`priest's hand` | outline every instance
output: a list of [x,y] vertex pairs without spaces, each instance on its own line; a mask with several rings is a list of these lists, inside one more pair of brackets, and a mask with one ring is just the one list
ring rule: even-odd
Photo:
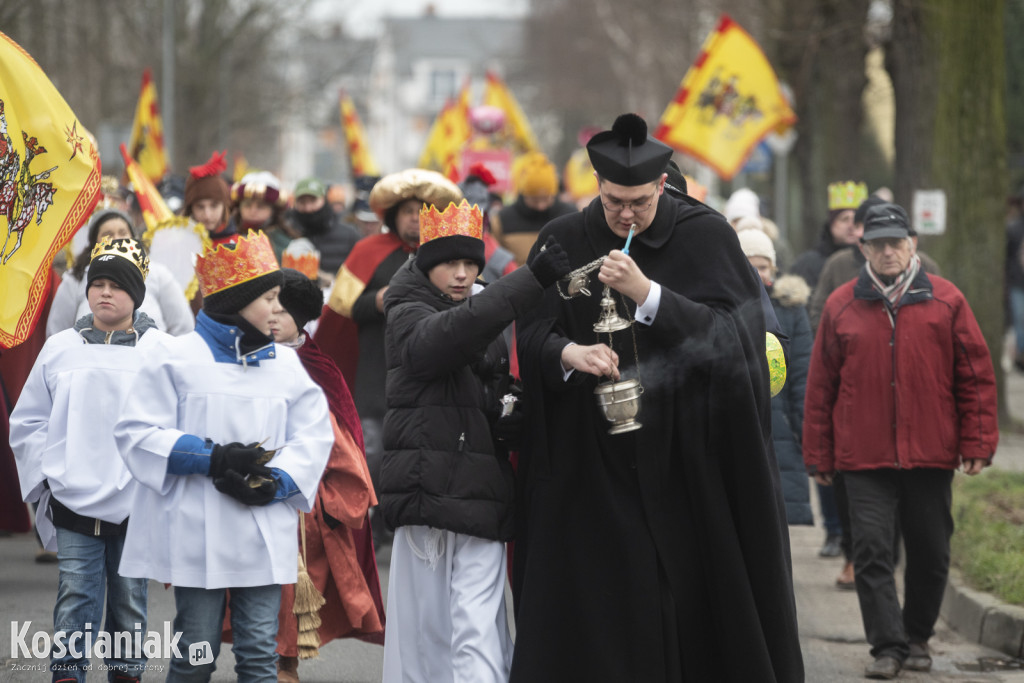
[[576,344],[570,344],[563,349],[561,355],[561,364],[565,370],[573,369],[600,377],[609,376],[618,381],[619,377],[618,365],[619,357],[611,348],[604,344],[597,344],[589,346],[584,346]]
[[642,305],[646,300],[651,288],[651,282],[643,273],[632,258],[619,250],[612,250],[603,262],[598,275],[600,281],[633,300],[638,305]]

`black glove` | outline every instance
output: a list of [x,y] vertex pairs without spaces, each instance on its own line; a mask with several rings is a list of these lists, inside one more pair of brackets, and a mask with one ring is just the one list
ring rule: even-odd
[[495,423],[492,431],[495,439],[504,444],[506,448],[517,450],[521,444],[526,420],[525,415],[522,411],[514,410],[511,414],[499,417]]
[[214,444],[210,457],[209,476],[215,479],[223,477],[231,470],[242,475],[256,475],[266,477],[270,477],[270,469],[263,464],[270,459],[265,449],[254,443],[247,445],[235,442],[224,445]]
[[[509,386],[509,393],[513,398],[511,411],[506,414],[500,414],[493,423],[492,432],[495,439],[510,449],[518,449],[521,444],[526,421],[525,408],[522,389],[516,384]],[[507,407],[503,399],[502,403],[503,413]]]
[[273,501],[277,490],[277,482],[270,478],[263,479],[257,487],[252,487],[246,479],[236,471],[228,470],[223,477],[214,478],[213,482],[217,490],[247,505],[254,506],[263,506]]
[[571,267],[568,256],[553,235],[549,237],[542,248],[528,265],[533,275],[542,287],[547,288],[558,280],[566,275],[571,271]]

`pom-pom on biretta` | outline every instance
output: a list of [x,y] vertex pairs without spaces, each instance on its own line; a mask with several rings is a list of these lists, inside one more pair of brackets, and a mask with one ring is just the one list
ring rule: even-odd
[[425,273],[438,264],[457,259],[470,259],[477,263],[478,267],[482,270],[484,266],[484,245],[482,239],[482,214],[479,208],[464,199],[457,205],[452,201],[445,210],[440,212],[432,205],[423,207],[420,212],[419,220],[420,234],[420,245],[416,258],[417,265]]
[[647,138],[648,130],[646,122],[641,117],[634,113],[626,113],[617,117],[612,127],[612,132],[618,136],[620,145],[626,146],[630,144],[637,146],[644,144]]
[[637,186],[658,180],[665,171],[668,162],[672,155],[672,149],[648,134],[646,122],[636,114],[627,113],[619,116],[611,129],[594,135],[587,144],[586,148],[592,164],[600,179],[624,186]]

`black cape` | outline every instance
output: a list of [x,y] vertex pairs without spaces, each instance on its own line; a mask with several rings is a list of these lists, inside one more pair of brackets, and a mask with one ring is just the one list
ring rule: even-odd
[[[567,340],[593,345],[602,286],[593,273],[587,295],[564,301],[554,287],[547,289],[544,301],[521,325],[518,347],[530,422],[517,473],[517,521],[513,585],[518,626],[511,681],[639,681],[796,682],[804,679],[797,629],[787,526],[771,439],[769,383],[765,353],[765,322],[759,301],[759,285],[730,226],[711,208],[662,195],[652,227],[633,238],[630,254],[646,275],[662,286],[661,304],[652,325],[634,325],[644,393],[638,418],[643,429],[612,437],[592,395],[599,378],[576,372],[565,382],[558,359]],[[624,245],[608,228],[598,198],[582,212],[557,219],[542,230],[530,258],[549,235],[555,235],[576,268]],[[626,330],[613,335],[624,378],[636,375],[631,332]],[[616,296],[621,314],[631,318],[636,306]]]

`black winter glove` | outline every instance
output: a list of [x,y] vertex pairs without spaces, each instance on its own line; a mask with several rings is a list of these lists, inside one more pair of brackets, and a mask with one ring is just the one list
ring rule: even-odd
[[228,470],[224,476],[215,478],[213,482],[217,490],[247,505],[254,506],[261,506],[266,505],[274,500],[277,488],[276,481],[270,478],[262,480],[258,487],[251,487],[246,479],[236,471]]
[[547,288],[561,278],[568,274],[571,270],[569,259],[567,254],[557,241],[554,236],[549,236],[542,249],[528,265],[533,275],[542,287]]
[[233,442],[225,445],[214,444],[210,457],[209,477],[216,479],[223,477],[230,471],[236,472],[242,475],[256,475],[266,477],[270,477],[270,469],[264,465],[270,458],[266,450],[254,443],[246,445],[237,442]]
[[502,403],[502,412],[508,414],[500,414],[493,424],[492,433],[495,439],[504,444],[506,448],[515,450],[520,447],[525,426],[526,417],[522,391],[518,385],[514,384],[509,387],[509,395],[514,397],[511,403],[511,411],[507,413],[504,399]]
[[525,423],[525,414],[519,410],[515,410],[510,415],[499,417],[495,423],[493,429],[493,434],[495,438],[509,449],[515,450],[519,448],[521,444]]

